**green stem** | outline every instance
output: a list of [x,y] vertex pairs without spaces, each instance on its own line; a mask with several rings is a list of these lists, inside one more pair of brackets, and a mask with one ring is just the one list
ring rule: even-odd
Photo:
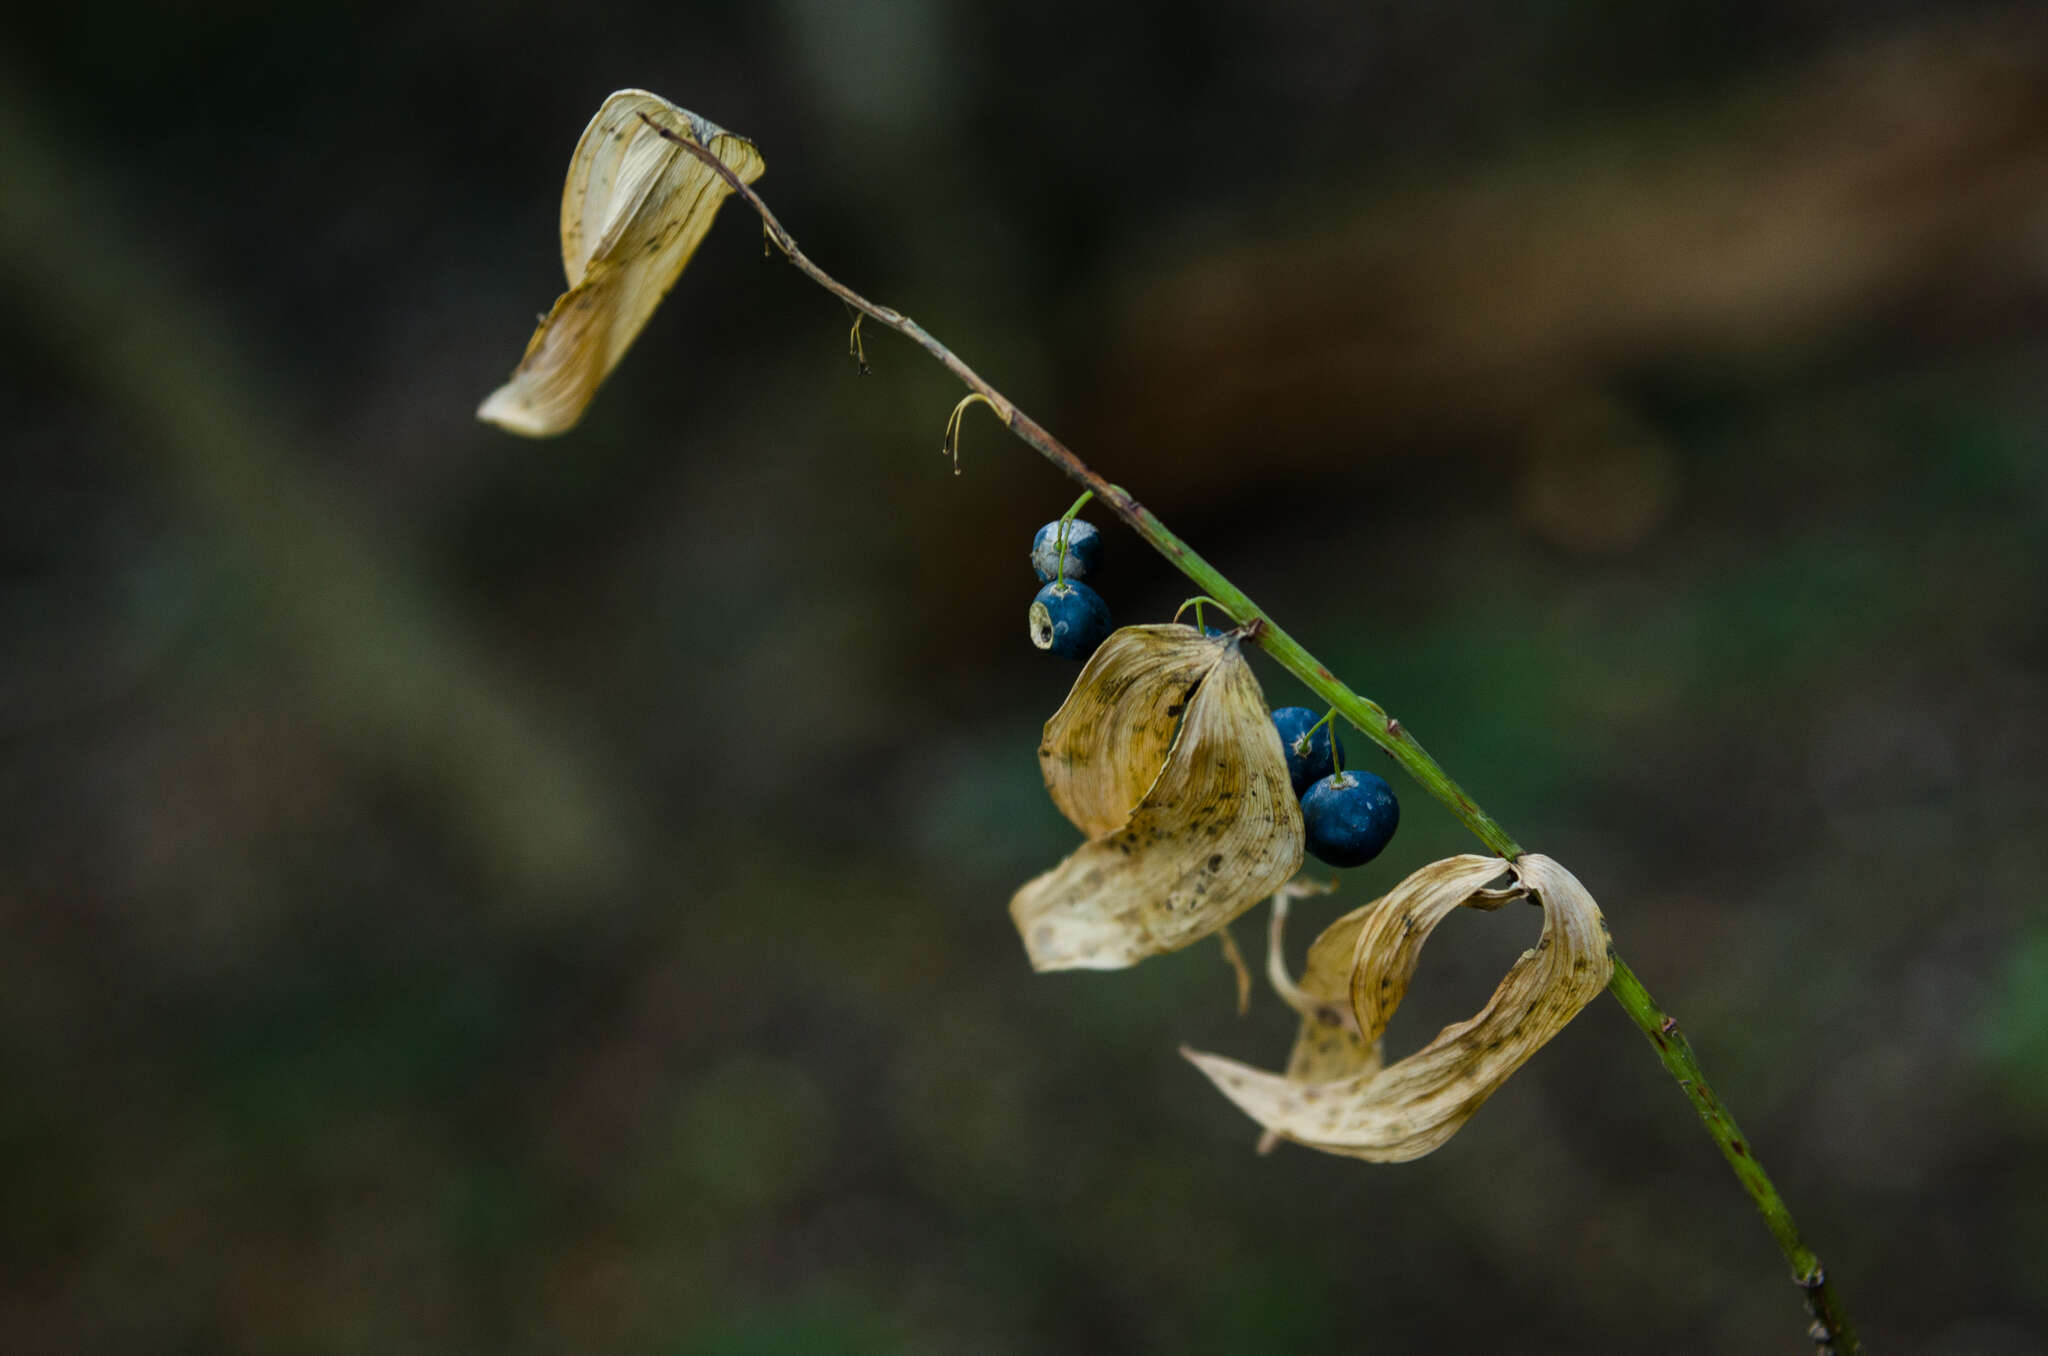
[[1207,630],[1203,609],[1204,605],[1222,606],[1215,599],[1202,595],[1197,595],[1184,601],[1176,610],[1173,619],[1177,623],[1182,614],[1190,607],[1194,607],[1196,614],[1196,629]]
[[1341,747],[1334,728],[1334,721],[1337,711],[1333,706],[1324,716],[1317,721],[1296,740],[1294,750],[1297,755],[1305,758],[1311,755],[1313,736],[1317,730],[1328,727],[1333,776],[1342,777]]
[[1057,568],[1057,583],[1064,587],[1064,571],[1071,525],[1079,511],[1095,496],[1091,489],[1082,493],[1060,519],[1056,542],[1058,563]]
[[[1510,861],[1522,854],[1521,846],[1459,787],[1404,726],[1375,703],[1349,688],[1240,590],[1124,490],[1103,483],[1096,492],[1113,510],[1251,633],[1247,637],[1393,757],[1411,777],[1445,805],[1491,850]],[[1063,458],[1041,446],[1041,439],[1069,457],[1074,456],[1019,411],[1012,427],[1017,436],[1065,468]],[[1076,459],[1068,474],[1100,479]]]
[[[916,343],[993,409],[1017,437],[1091,492],[1237,621],[1244,635],[1383,749],[1423,788],[1448,808],[1487,848],[1512,862],[1524,849],[1458,785],[1396,718],[1343,683],[1257,605],[1120,486],[1112,485],[914,321],[893,309],[874,304],[831,277],[809,259],[755,191],[707,149],[645,118],[647,125],[709,166],[760,216],[769,237],[795,267],[841,301]],[[1823,1356],[1855,1356],[1861,1345],[1815,1254],[1805,1244],[1783,1200],[1709,1084],[1674,1020],[1660,1010],[1630,968],[1615,954],[1609,991],[1654,1045],[1757,1208],[1791,1268],[1814,1322],[1808,1330]]]
[[1724,1107],[1712,1089],[1676,1019],[1661,1010],[1631,968],[1610,950],[1613,972],[1608,989],[1657,1050],[1660,1061],[1677,1082],[1756,1207],[1792,1269],[1794,1282],[1806,1293],[1808,1310],[1813,1322],[1808,1333],[1823,1350],[1846,1354],[1862,1350],[1853,1325],[1829,1284],[1820,1258],[1806,1245],[1785,1202],[1749,1146],[1731,1112]]

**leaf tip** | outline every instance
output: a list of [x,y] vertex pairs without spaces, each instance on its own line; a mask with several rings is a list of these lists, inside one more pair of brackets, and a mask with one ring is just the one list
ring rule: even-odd
[[512,434],[532,438],[550,437],[566,432],[580,420],[580,412],[566,421],[543,418],[528,401],[522,398],[519,382],[513,381],[497,388],[477,407],[476,418]]

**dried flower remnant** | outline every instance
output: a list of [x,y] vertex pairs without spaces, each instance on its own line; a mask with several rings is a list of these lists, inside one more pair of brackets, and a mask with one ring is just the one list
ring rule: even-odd
[[1232,972],[1235,983],[1236,1003],[1236,1014],[1241,1017],[1248,1014],[1253,983],[1250,970],[1228,924],[1218,928],[1215,934],[1219,941],[1223,961]]
[[1324,1082],[1379,1068],[1381,1061],[1381,1042],[1364,1038],[1350,1007],[1350,976],[1359,932],[1374,902],[1351,911],[1327,927],[1312,946],[1299,981],[1288,976],[1283,949],[1284,929],[1290,900],[1329,889],[1295,880],[1274,895],[1269,930],[1268,977],[1279,997],[1301,1017],[1302,1023],[1287,1065],[1287,1077],[1298,1082]]
[[[1336,958],[1349,948],[1348,991],[1355,1035],[1323,1046],[1308,1042],[1307,1021],[1286,1075],[1264,1072],[1217,1055],[1183,1051],[1232,1100],[1274,1135],[1328,1152],[1388,1163],[1421,1157],[1446,1141],[1500,1085],[1605,987],[1612,972],[1607,931],[1596,903],[1571,874],[1549,858],[1527,854],[1511,865],[1500,858],[1466,855],[1424,866],[1380,899],[1337,921],[1317,941],[1297,991],[1320,1016],[1334,999]],[[1544,930],[1537,946],[1520,956],[1480,1014],[1442,1030],[1425,1048],[1391,1065],[1381,1065],[1378,1047],[1391,1015],[1405,995],[1427,935],[1459,906],[1489,909],[1526,894],[1544,908]],[[1490,890],[1486,885],[1507,871],[1517,879],[1512,889]]]
[[1234,636],[1206,637],[1193,627],[1169,625],[1122,628],[1086,664],[1066,702],[1048,723],[1039,756],[1048,789],[1059,809],[1091,839],[1057,867],[1026,884],[1012,899],[1011,912],[1035,969],[1115,969],[1188,945],[1223,926],[1291,878],[1302,861],[1303,827],[1284,759],[1259,686]]
[[578,422],[602,382],[630,346],[700,244],[731,187],[701,160],[662,136],[657,126],[705,147],[746,183],[757,179],[766,165],[752,144],[646,90],[626,89],[610,95],[587,127],[572,157],[562,201],[560,227],[563,262],[569,286],[536,330],[513,377],[483,401],[477,417],[515,433],[539,438],[565,432]]
[[[1294,1082],[1327,1082],[1378,1068],[1382,1062],[1382,1044],[1363,1039],[1349,1004],[1349,972],[1359,924],[1370,905],[1352,911],[1325,930],[1312,948],[1299,982],[1287,972],[1284,949],[1285,926],[1291,900],[1335,891],[1338,881],[1319,882],[1297,877],[1274,895],[1269,920],[1267,975],[1277,995],[1300,1016],[1301,1022],[1285,1073]],[[1264,1129],[1257,1144],[1259,1153],[1270,1153],[1281,1137]]]

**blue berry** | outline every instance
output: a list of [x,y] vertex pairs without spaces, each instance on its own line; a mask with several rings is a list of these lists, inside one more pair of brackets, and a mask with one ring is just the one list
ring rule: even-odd
[[1399,804],[1385,780],[1371,773],[1347,770],[1321,779],[1301,798],[1307,851],[1330,866],[1344,868],[1362,865],[1376,857],[1392,838],[1399,824]]
[[1107,606],[1096,592],[1086,584],[1070,580],[1065,583],[1047,583],[1035,596],[1029,611],[1029,628],[1033,644],[1066,659],[1085,661],[1111,632],[1111,619]]
[[[1316,731],[1305,752],[1296,750],[1297,741],[1322,718],[1320,714],[1306,708],[1288,707],[1273,711],[1273,718],[1285,752],[1295,794],[1300,797],[1317,782],[1335,771],[1332,750],[1332,724],[1325,724]],[[1342,747],[1340,740],[1335,746],[1341,757]]]
[[[1067,524],[1066,555],[1064,577],[1069,581],[1085,578],[1097,572],[1102,561],[1103,537],[1092,524],[1077,518]],[[1060,577],[1059,535],[1062,523],[1054,521],[1039,529],[1032,543],[1031,563],[1040,582],[1052,581]]]

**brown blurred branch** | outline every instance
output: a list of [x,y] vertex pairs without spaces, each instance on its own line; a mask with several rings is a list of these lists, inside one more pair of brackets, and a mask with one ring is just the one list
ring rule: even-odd
[[1848,49],[1754,86],[1592,139],[1548,142],[1444,182],[1383,184],[1275,206],[1176,248],[1146,240],[1076,327],[1072,381],[1079,425],[1101,444],[1131,448],[1140,465],[1172,465],[1178,484],[1224,478],[1252,448],[1263,466],[1310,465],[1371,455],[1375,430],[1515,431],[1556,403],[1646,363],[1707,355],[1738,362],[1771,352],[1809,350],[1956,276],[1997,278],[2007,294],[2037,265],[2040,211],[2048,198],[2048,24],[2035,15],[1949,22]]

